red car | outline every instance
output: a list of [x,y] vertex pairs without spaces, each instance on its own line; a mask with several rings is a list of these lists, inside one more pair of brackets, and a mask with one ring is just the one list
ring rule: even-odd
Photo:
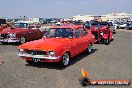
[[36,28],[32,29],[32,27],[30,27],[30,24],[26,22],[18,22],[14,24],[14,28],[8,28],[0,32],[0,42],[3,43],[17,43],[17,42],[21,43],[21,44],[26,42],[29,41],[38,39],[42,38],[43,34],[40,30]]
[[102,42],[106,45],[108,45],[113,38],[113,32],[114,31],[110,30],[110,26],[109,26],[108,22],[92,22],[91,25],[90,30],[91,28],[91,32],[95,37],[95,41],[98,42]]
[[27,63],[32,64],[36,62],[58,62],[60,66],[65,67],[68,65],[71,58],[79,54],[84,51],[88,51],[86,52],[91,53],[92,51],[92,46],[93,46],[95,41],[95,37],[86,29],[82,26],[55,26],[51,28],[45,33],[44,38],[37,40],[29,42],[26,43],[19,46],[19,52],[18,56],[19,56],[24,59],[25,59]]

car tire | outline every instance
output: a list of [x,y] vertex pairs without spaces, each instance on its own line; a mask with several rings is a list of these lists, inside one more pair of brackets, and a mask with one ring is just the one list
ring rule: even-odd
[[30,60],[26,60],[27,63],[30,64],[34,64],[35,62]]
[[20,40],[21,45],[22,44],[26,42],[26,38],[25,37],[21,37]]
[[90,54],[91,52],[92,54],[92,49],[93,49],[91,44],[89,44],[86,50],[86,53]]
[[116,34],[116,32],[112,33],[115,34]]
[[60,62],[59,61],[59,66],[63,68],[67,67],[69,65],[69,61],[70,57],[69,53],[65,52],[67,53],[64,53]]
[[104,42],[105,45],[108,45],[110,43],[109,39],[105,39]]
[[114,29],[113,34],[116,34],[116,31]]

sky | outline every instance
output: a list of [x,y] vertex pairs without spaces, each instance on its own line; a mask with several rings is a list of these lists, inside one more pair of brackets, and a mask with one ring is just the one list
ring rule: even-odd
[[0,17],[18,17],[22,16],[31,17],[44,17],[48,18],[53,17],[57,17],[64,18],[71,17],[73,16],[82,14],[83,15],[103,15],[115,12],[119,12],[132,13],[132,0],[0,0]]

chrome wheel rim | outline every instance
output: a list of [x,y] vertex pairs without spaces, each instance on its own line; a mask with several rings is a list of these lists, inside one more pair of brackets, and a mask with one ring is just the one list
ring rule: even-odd
[[25,43],[26,39],[23,37],[20,39],[21,43],[21,44]]
[[65,66],[68,65],[69,61],[69,54],[67,53],[66,52],[63,56],[63,63]]
[[92,51],[92,47],[93,46],[89,45],[88,50],[89,53],[93,52]]

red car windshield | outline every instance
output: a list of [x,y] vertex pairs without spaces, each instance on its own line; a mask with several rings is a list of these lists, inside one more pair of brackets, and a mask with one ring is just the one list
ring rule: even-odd
[[48,31],[43,35],[48,38],[55,37],[68,38],[72,38],[73,36],[73,29],[67,28],[52,28],[48,30]]
[[100,27],[104,27],[109,25],[108,24],[107,22],[94,22],[96,23],[91,23],[91,27],[92,26],[96,28],[100,26]]
[[104,27],[104,26],[108,26],[108,23],[106,22],[99,22],[99,26]]
[[97,29],[98,29],[98,23],[91,23],[91,27],[93,27]]

